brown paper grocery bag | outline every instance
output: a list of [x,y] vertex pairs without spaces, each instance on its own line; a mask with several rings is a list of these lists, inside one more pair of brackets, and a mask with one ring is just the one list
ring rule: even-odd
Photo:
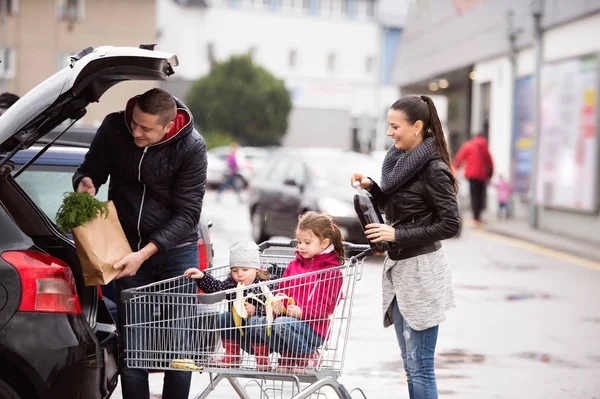
[[115,264],[132,251],[119,221],[116,209],[112,201],[108,201],[108,214],[106,219],[99,214],[97,218],[78,227],[72,229],[73,237],[82,268],[84,278],[86,286],[101,285],[106,285],[116,277],[121,271],[113,268],[114,263]]

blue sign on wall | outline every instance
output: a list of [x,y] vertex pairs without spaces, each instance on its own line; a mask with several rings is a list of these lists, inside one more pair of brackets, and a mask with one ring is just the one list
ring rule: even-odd
[[534,142],[534,122],[533,118],[534,94],[534,81],[532,75],[517,79],[515,86],[515,99],[514,103],[512,144],[511,179],[514,192],[524,194],[529,193],[532,162],[532,157]]

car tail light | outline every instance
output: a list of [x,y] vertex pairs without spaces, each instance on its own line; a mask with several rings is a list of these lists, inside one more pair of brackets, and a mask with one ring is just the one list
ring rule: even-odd
[[63,262],[49,255],[33,251],[8,251],[1,254],[2,258],[17,269],[21,279],[21,299],[19,311],[28,312],[41,312],[71,314],[81,314],[82,312],[72,272]]
[[208,268],[208,252],[209,248],[203,238],[199,238],[197,244],[199,259],[199,268],[200,270],[204,270]]

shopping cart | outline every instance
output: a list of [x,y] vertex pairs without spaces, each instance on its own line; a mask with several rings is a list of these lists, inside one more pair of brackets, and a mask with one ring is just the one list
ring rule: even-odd
[[[339,398],[350,398],[351,394],[337,380],[342,372],[350,324],[355,285],[360,280],[364,260],[373,253],[369,246],[344,243],[346,253],[355,254],[346,258],[342,266],[284,278],[281,277],[290,261],[294,259],[297,241],[287,242],[268,241],[259,245],[261,262],[275,279],[244,287],[213,293],[204,293],[199,291],[194,280],[179,277],[123,291],[122,298],[125,304],[125,361],[128,367],[152,370],[197,370],[209,374],[209,384],[196,398],[206,398],[221,381],[227,379],[240,398],[251,398],[255,394],[262,398],[278,397],[307,398],[314,394],[318,397],[327,397],[322,391],[334,392]],[[297,321],[275,311],[295,302],[291,292],[299,299],[315,297],[311,307],[303,310],[302,320],[310,325],[310,329]],[[301,346],[299,341],[289,337],[290,328],[306,337],[315,350]],[[205,271],[218,279],[224,279],[229,271],[229,266],[210,268]],[[255,305],[255,314],[243,318],[243,301]],[[222,342],[239,342],[239,349],[226,352]]]

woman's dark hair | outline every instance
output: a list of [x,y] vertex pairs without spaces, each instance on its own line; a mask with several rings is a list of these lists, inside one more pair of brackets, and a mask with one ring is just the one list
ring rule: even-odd
[[301,230],[310,231],[321,240],[328,239],[334,245],[334,249],[338,256],[341,265],[343,265],[345,261],[344,256],[343,238],[340,229],[328,215],[312,211],[307,211],[299,216],[297,228]]
[[[423,138],[433,137],[437,152],[440,157],[452,171],[451,161],[448,147],[437,111],[433,101],[430,97],[423,95],[419,96],[415,95],[410,95],[401,98],[392,105],[390,109],[403,112],[408,123],[413,125],[420,120],[423,124]],[[453,183],[455,192],[458,192],[458,185],[456,179],[452,176]]]

